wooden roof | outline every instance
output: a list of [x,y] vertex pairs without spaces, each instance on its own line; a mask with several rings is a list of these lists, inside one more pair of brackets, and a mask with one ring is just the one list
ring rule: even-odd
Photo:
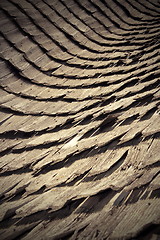
[[155,0],[0,0],[0,9],[0,135],[0,239],[46,240],[51,239],[150,239],[154,240],[159,239],[160,235],[160,122],[159,114],[160,90],[159,40],[160,36],[160,2]]

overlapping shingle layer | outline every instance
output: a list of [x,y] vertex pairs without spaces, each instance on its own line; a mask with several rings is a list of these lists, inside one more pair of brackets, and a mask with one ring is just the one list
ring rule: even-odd
[[19,0],[0,0],[0,7],[0,111],[0,155],[0,185],[1,202],[0,219],[0,231],[1,239],[110,239],[157,239],[160,234],[160,165],[159,138],[160,128],[159,107],[160,99],[159,86],[160,66],[159,68],[160,7],[159,0]]

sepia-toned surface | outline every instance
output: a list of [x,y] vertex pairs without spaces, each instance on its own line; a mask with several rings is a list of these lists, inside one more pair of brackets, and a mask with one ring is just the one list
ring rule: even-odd
[[160,120],[159,114],[160,92],[160,58],[159,54],[160,22],[160,2],[156,0],[0,0],[0,7],[0,156],[0,239],[21,239],[25,240],[54,239],[146,239],[158,240],[160,236]]

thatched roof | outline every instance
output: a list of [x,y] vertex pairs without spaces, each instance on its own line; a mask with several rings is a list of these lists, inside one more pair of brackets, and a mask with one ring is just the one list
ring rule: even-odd
[[6,0],[0,0],[0,110],[0,155],[0,192],[1,196],[0,217],[0,239],[44,240],[49,239],[152,239],[156,240],[160,234],[160,129],[159,106],[160,101],[159,84],[160,69],[159,58],[160,16],[159,0]]

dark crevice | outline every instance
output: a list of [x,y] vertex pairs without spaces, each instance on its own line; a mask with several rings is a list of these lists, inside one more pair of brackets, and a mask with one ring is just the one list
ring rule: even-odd
[[143,97],[137,98],[135,102],[139,103],[138,104],[138,106],[141,106],[149,104],[151,101],[152,103],[152,100],[154,96],[152,94],[148,93],[147,95]]
[[[151,0],[148,0],[148,2],[156,8],[158,9],[160,6],[155,3]],[[158,13],[160,13],[159,11]]]
[[35,222],[44,221],[52,221],[56,219],[62,219],[70,215],[84,200],[84,198],[80,198],[82,199],[72,200],[70,200],[67,202],[65,204],[62,208],[56,211],[53,211],[50,207],[49,209],[40,211],[32,214],[21,219],[17,224],[17,226],[19,225],[30,224]]
[[135,3],[128,0],[126,0],[127,3],[132,6],[132,8],[138,11],[138,13],[139,11],[141,15],[142,14],[153,17],[152,21],[155,21],[155,16],[148,12],[149,11],[144,11],[143,9],[139,8],[138,8],[136,4],[133,4]]
[[148,184],[144,185],[146,186],[142,186],[138,188],[135,188],[131,193],[131,194],[125,203],[126,205],[133,204],[139,201],[140,199],[143,200],[147,198],[148,194],[147,193],[144,197],[144,193],[148,192],[145,190],[148,188]]
[[97,99],[97,102],[95,102],[88,106],[84,106],[83,108],[77,111],[76,110],[73,112],[69,112],[53,113],[46,113],[42,111],[35,113],[37,112],[32,112],[32,111],[30,112],[29,110],[25,112],[17,109],[16,110],[9,107],[8,107],[1,105],[0,107],[0,111],[8,113],[11,113],[17,115],[26,116],[24,115],[39,116],[48,116],[52,117],[59,116],[72,116],[78,113],[98,107],[100,103],[100,99],[99,102]]
[[86,177],[83,181],[86,182],[92,181],[96,181],[105,178],[103,177],[107,177],[109,176],[113,173],[122,165],[126,158],[128,154],[128,150],[127,150],[120,159],[111,166],[107,171],[103,172],[101,172],[101,173]]
[[76,213],[83,213],[90,214],[101,211],[109,202],[115,195],[117,192],[109,188],[109,189],[104,190],[94,195],[89,197],[76,211]]
[[24,173],[27,173],[32,172],[32,169],[28,168],[30,167],[30,164],[26,164],[24,167],[14,170],[9,170],[4,172],[0,172],[0,177],[9,176],[13,174],[20,175]]
[[25,203],[21,203],[23,204],[20,204],[16,207],[14,207],[10,209],[7,210],[1,222],[0,223],[0,228],[3,228],[1,229],[8,227],[10,227],[13,223],[18,222],[16,221],[20,219],[15,218],[16,214],[16,210],[20,208],[25,205]]
[[[68,11],[72,14],[85,25],[88,27],[95,33],[103,39],[110,41],[116,41],[116,39],[114,38],[110,38],[112,37],[105,36],[99,33],[98,33],[96,29],[92,28],[93,27],[89,25],[80,17],[82,16],[78,16],[75,12],[71,11],[73,10],[71,9],[66,5],[64,1],[60,0],[61,3],[66,7]],[[118,39],[118,41],[124,41],[124,39]]]
[[93,135],[96,130],[97,132],[97,129],[93,128],[91,129],[84,134],[81,139],[83,139],[88,138]]
[[39,195],[44,193],[46,189],[46,186],[45,185],[43,186],[39,189],[36,191],[32,193],[27,195],[27,197],[30,196],[35,195]]
[[88,173],[90,170],[91,169],[87,170],[83,173],[77,176],[75,176],[75,178],[73,180],[69,181],[69,179],[66,183],[66,181],[55,186],[56,187],[60,188],[59,187],[73,186],[78,182],[84,178]]
[[124,135],[124,134],[121,135],[112,139],[106,144],[104,142],[103,146],[97,147],[94,146],[77,153],[77,152],[70,153],[68,156],[61,161],[56,163],[49,163],[43,166],[42,167],[42,168],[33,174],[35,176],[33,177],[38,176],[41,174],[45,174],[50,171],[54,170],[59,169],[65,166],[65,167],[69,167],[71,164],[80,159],[81,159],[93,156],[97,154],[100,154],[106,152],[107,149],[113,149],[117,145],[118,139]]
[[117,123],[117,117],[112,116],[108,116],[106,119],[102,120],[101,124],[99,125],[98,129],[95,129],[97,130],[93,132],[92,136],[96,136],[96,134],[98,138],[98,134],[105,133],[103,132],[108,132],[114,129]]
[[[150,139],[159,139],[160,137],[160,131],[156,132],[157,133],[147,135],[143,140],[144,141],[146,141]],[[155,168],[156,166],[157,163],[157,167],[159,166],[157,162],[156,164],[155,162]],[[154,163],[153,166],[154,168]],[[151,166],[152,166],[152,165],[151,164]]]
[[[159,168],[160,166],[160,160],[150,165],[149,166],[150,168]],[[159,133],[159,139],[160,137],[160,131]],[[148,166],[147,166],[147,167],[148,167]]]
[[[63,51],[66,52],[67,50],[67,49],[54,39],[42,29],[39,25],[35,23],[35,21],[33,17],[29,16],[28,15],[23,8],[22,8],[17,4],[19,3],[16,3],[11,0],[9,1],[21,12],[26,16],[29,18],[29,19],[33,24],[34,25],[41,31],[46,35],[47,35],[47,37],[53,41],[62,51],[63,53]],[[18,25],[16,21],[15,21],[17,25]],[[33,37],[32,40],[34,39]],[[8,13],[9,15],[9,12]],[[16,20],[16,17],[15,18]],[[31,38],[31,35],[30,36]]]
[[[124,21],[124,17],[123,19],[119,13],[118,15],[116,11],[114,11],[114,9],[109,5],[108,5],[106,1],[102,0],[101,1],[105,6],[106,7],[111,11],[114,16],[115,18],[115,16],[123,23],[124,23],[129,26],[129,29],[123,28],[120,29],[127,30],[128,32],[128,30],[132,31],[134,29],[130,27],[132,26],[137,27],[138,26],[139,28],[138,29],[143,26],[143,27],[147,25],[148,27],[150,24],[152,25],[153,23],[145,23],[145,21],[142,22],[144,23],[140,23],[141,19],[141,18],[133,16],[132,14],[132,18],[130,14],[130,13],[127,8],[124,7],[126,6],[119,4],[119,2],[115,0],[115,3],[124,11],[128,18],[135,19],[133,20],[140,21],[136,24],[137,23],[133,23],[135,24],[129,23],[125,20]],[[136,29],[138,28],[134,28]]]
[[[137,66],[133,66],[128,70],[114,70],[110,72],[103,73],[99,72],[96,73],[91,75],[87,75],[87,73],[86,71],[86,75],[83,76],[62,74],[54,74],[53,72],[51,76],[61,79],[65,79],[64,78],[68,80],[68,79],[77,80],[84,80],[90,78],[90,79],[104,77],[108,76],[112,76],[118,74],[118,75],[126,73],[126,74],[128,73],[132,73],[131,75],[135,73],[133,72],[137,70]],[[140,74],[143,72],[141,71],[146,71],[147,63],[148,62],[144,62],[144,63],[145,64],[141,65],[140,70],[141,70]],[[156,60],[151,64],[154,65],[152,64],[157,64],[159,61],[160,60]]]
[[39,176],[41,174],[46,174],[48,172],[58,169],[65,167],[63,166],[68,167],[76,161],[87,156],[87,154],[94,148],[92,147],[90,148],[86,149],[88,150],[83,150],[79,153],[73,152],[75,153],[70,153],[69,156],[66,157],[62,160],[56,163],[51,163],[44,165],[43,165],[41,169],[34,173],[34,177]]
[[[130,10],[126,8],[124,4],[122,5],[119,1],[115,0],[114,0],[115,4],[120,7],[121,11],[122,9],[123,11],[127,17],[133,19],[137,21],[139,21],[143,22],[143,24],[144,24],[145,20],[144,23],[143,20],[141,18],[136,16],[136,17],[130,13],[132,12],[128,11]],[[104,1],[106,5],[106,1],[105,0],[102,0],[103,3]],[[108,4],[107,7],[109,7]]]
[[[145,26],[144,22],[141,27],[137,28],[133,29],[135,28],[131,29],[131,27],[128,31],[128,29],[121,26],[121,24],[117,23],[118,22],[108,16],[98,5],[93,2],[94,1],[89,0],[90,4],[91,2],[95,8],[103,15],[107,18],[108,18],[110,22],[112,22],[113,25],[119,29],[123,29],[121,30],[126,31],[128,32],[130,29],[130,33],[131,31],[137,29],[135,30],[140,30],[144,29],[144,24]],[[117,15],[119,19],[123,22],[125,22],[120,16],[116,14],[116,17]]]
[[88,115],[82,119],[79,123],[80,125],[84,125],[89,124],[92,120],[93,116],[94,115],[90,114]]
[[160,76],[160,74],[158,73],[152,72],[154,73],[151,73],[146,77],[140,80],[142,81],[139,82],[148,82],[157,78],[157,80]]
[[38,224],[39,223],[34,223],[29,226],[24,227],[23,230],[18,233],[18,231],[15,235],[17,236],[13,237],[12,235],[12,240],[21,240],[22,239],[30,233]]
[[160,85],[160,81],[159,78],[156,82],[152,83],[147,86],[146,86],[141,90],[136,92],[139,93],[143,93],[147,91],[152,90],[157,88],[158,89]]
[[142,191],[142,194],[139,199],[142,200],[143,200],[147,199],[150,193],[150,191],[146,190],[145,192],[145,188],[146,189],[144,185],[144,191]]
[[125,119],[121,124],[122,125],[128,125],[132,123],[132,122],[138,118],[139,114],[136,114],[132,116]]
[[[160,12],[156,11],[156,9],[151,9],[150,7],[147,6],[147,4],[144,5],[143,1],[142,2],[138,0],[137,0],[138,3],[146,9],[149,10],[149,11],[147,11],[148,14],[151,14],[154,18],[159,18],[160,17]],[[158,15],[154,15],[150,13],[151,12],[157,13]],[[149,12],[149,11],[151,11]]]
[[[160,44],[159,45],[157,40],[156,40],[153,41],[153,36],[151,39],[151,43],[150,43],[147,47],[145,43],[141,48],[140,46],[139,51],[143,51],[143,55],[144,54],[152,53],[154,50],[158,49]],[[99,57],[95,58],[79,56],[77,57],[83,60],[98,61],[103,61],[114,60],[118,60],[120,59],[125,60],[125,58],[120,56],[115,57],[113,58],[109,57],[109,58],[105,56],[106,57]],[[125,52],[127,51],[122,49],[117,49],[116,51],[120,53]],[[134,54],[135,49],[134,52],[133,50],[129,50],[126,52],[130,53],[133,52],[133,54]],[[131,55],[131,58],[133,58],[138,55],[136,54],[134,55]],[[110,50],[112,51],[108,51],[108,53],[114,53],[114,50]],[[150,47],[150,49],[147,49],[147,52],[146,49],[148,47]],[[158,39],[159,34],[158,33],[157,39]],[[140,39],[140,40],[144,40],[142,39],[144,38]],[[152,44],[151,44],[152,42],[154,43]],[[155,44],[157,45],[154,45]]]
[[[142,24],[144,24],[145,26],[144,22],[145,24],[145,21],[147,26],[150,21],[152,25],[153,24],[158,21],[158,19],[156,20],[157,19],[147,20],[137,17],[136,18],[133,14],[132,16],[130,11],[129,10],[131,9],[128,8],[127,10],[127,6],[126,8],[125,5],[120,3],[119,1],[115,0],[114,0],[117,5],[123,10],[127,17],[130,17],[134,19],[135,20],[143,22]],[[130,0],[129,4],[132,6],[133,6]],[[135,4],[134,6],[136,7]]]
[[160,225],[158,224],[148,223],[150,224],[146,224],[148,225],[144,227],[136,236],[136,237],[130,239],[135,240],[149,240],[151,239],[153,234],[158,235],[157,238],[158,236],[157,240],[159,239],[160,233]]
[[158,106],[154,107],[145,113],[146,114],[142,116],[140,120],[141,121],[142,121],[150,119],[157,110],[157,107]]
[[3,132],[5,133],[0,133],[0,139],[4,139],[2,138],[9,139],[15,139],[19,138],[24,139],[32,137],[37,133],[35,132],[26,132],[20,131],[10,130],[12,131]]
[[0,156],[2,156],[6,155],[10,153],[20,154],[26,151],[27,153],[27,151],[31,151],[37,149],[48,149],[54,146],[57,146],[65,142],[67,140],[63,140],[59,141],[55,141],[47,143],[37,144],[39,145],[27,146],[29,147],[25,146],[20,147],[16,146],[19,144],[14,144],[16,145],[9,147],[11,146],[6,147],[6,149],[1,151],[0,154]]
[[16,222],[20,219],[14,218],[15,214],[15,212],[11,213],[12,212],[9,213],[8,211],[8,217],[6,214],[6,218],[0,222],[0,226],[1,232],[3,228],[4,230],[10,228],[8,227],[12,226],[16,224]]
[[142,141],[143,137],[141,132],[137,132],[134,137],[130,140],[118,145],[119,148],[122,148],[128,146],[133,146],[137,145]]
[[157,189],[153,191],[152,192],[149,198],[152,199],[156,198],[160,198],[160,189]]
[[[39,136],[48,133],[54,133],[59,131],[63,129],[68,129],[74,126],[75,125],[74,118],[69,118],[68,120],[67,118],[65,122],[61,124],[56,126],[57,127],[49,128],[47,127],[43,129],[38,131],[34,130],[29,131],[25,132],[20,130],[12,130],[4,132],[0,134],[0,139],[6,138],[9,139],[21,138],[24,139],[31,138],[35,136]],[[84,124],[85,126],[85,123]]]
[[112,205],[117,206],[121,206],[122,204],[128,196],[130,193],[130,191],[123,190],[122,192],[114,202],[114,204]]
[[54,237],[55,240],[66,240],[70,239],[73,235],[74,234],[74,230],[70,230],[66,232]]
[[0,204],[2,204],[6,199],[5,194],[15,188],[18,184],[19,183],[16,183],[10,187],[6,190],[0,193]]
[[17,214],[15,213],[16,209],[18,209],[18,207],[16,208],[10,209],[7,210],[6,213],[3,218],[1,222],[0,223],[0,228],[3,229],[10,226],[10,223],[12,225],[13,224],[18,220],[12,218]]
[[[142,102],[137,100],[135,101],[128,106],[121,109],[122,111],[126,111],[132,108],[141,106],[144,105],[140,103]],[[153,98],[152,102],[156,102],[155,101],[157,102],[159,99],[155,99]],[[148,100],[148,105],[150,103]],[[156,103],[156,104],[157,104],[158,103]],[[146,105],[147,105],[147,104],[146,103]]]
[[10,116],[6,118],[0,122],[0,126],[3,124],[13,116],[14,115],[10,115]]
[[[7,147],[6,149],[0,152],[0,157],[4,157],[3,156],[7,155],[7,154],[12,152],[12,147]],[[2,170],[1,167],[0,170]]]
[[14,149],[13,148],[12,153],[19,153],[19,154],[25,151],[29,151],[37,149],[48,149],[54,146],[57,146],[65,142],[65,140],[60,140],[62,141],[55,141],[47,143],[44,143],[37,145],[26,147],[27,146],[20,148]]
[[[151,182],[158,176],[159,172],[157,172],[148,183],[136,188],[132,190],[131,194],[125,203],[126,205],[131,204],[133,204],[139,201],[140,200],[151,199],[156,198],[160,198],[160,193],[159,189],[153,190],[150,195],[150,191],[148,191],[148,189],[150,182]],[[125,198],[123,202],[124,202],[126,198]],[[149,199],[148,197],[149,195]]]
[[107,100],[103,100],[100,104],[100,108],[101,107],[107,106],[112,103],[116,100],[116,97],[114,96],[109,97]]

